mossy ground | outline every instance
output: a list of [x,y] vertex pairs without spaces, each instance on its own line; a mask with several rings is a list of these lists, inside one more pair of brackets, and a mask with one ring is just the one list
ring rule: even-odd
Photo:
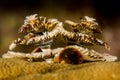
[[120,62],[92,62],[79,64],[75,65],[67,64],[60,64],[56,63],[50,64],[42,62],[29,62],[17,59],[4,59],[0,58],[0,80],[120,80]]

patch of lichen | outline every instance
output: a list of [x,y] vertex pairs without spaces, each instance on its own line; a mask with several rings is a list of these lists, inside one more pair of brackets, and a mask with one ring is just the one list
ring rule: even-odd
[[64,64],[56,64],[58,63],[50,64],[42,62],[29,62],[17,59],[2,59],[1,57],[0,62],[0,80],[79,80],[77,79],[84,80],[120,80],[120,71],[119,66],[120,68],[120,62],[95,62],[83,63],[78,65]]

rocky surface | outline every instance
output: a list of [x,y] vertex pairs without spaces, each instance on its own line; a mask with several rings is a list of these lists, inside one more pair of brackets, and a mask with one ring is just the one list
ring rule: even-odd
[[42,62],[29,62],[18,59],[4,59],[0,58],[0,80],[120,80],[120,71],[119,66],[120,68],[120,62],[92,62],[79,64],[75,65],[67,64],[62,64],[56,63],[50,64]]

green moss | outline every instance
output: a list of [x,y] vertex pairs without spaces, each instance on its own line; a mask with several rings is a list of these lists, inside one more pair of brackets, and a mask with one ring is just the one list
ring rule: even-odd
[[85,63],[77,65],[63,64],[56,64],[58,63],[50,64],[42,62],[29,62],[17,59],[2,59],[1,57],[0,62],[0,80],[79,80],[77,79],[84,80],[120,80],[120,71],[119,66],[120,68],[120,62],[97,62]]

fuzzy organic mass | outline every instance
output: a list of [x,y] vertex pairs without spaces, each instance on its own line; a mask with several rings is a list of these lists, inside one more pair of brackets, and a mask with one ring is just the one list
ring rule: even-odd
[[[39,44],[39,46],[31,53],[25,54],[27,53],[21,52],[7,51],[9,52],[5,54],[4,53],[3,58],[17,58],[26,59],[29,61],[36,61],[37,58],[37,61],[45,61],[51,63],[57,62],[61,63],[65,63],[76,64],[80,63],[84,61],[114,61],[118,58],[115,56],[114,56],[107,54],[102,54],[93,50],[92,50],[85,48],[86,45],[90,45],[92,46],[99,45],[103,46],[107,49],[110,50],[110,48],[108,44],[100,39],[94,36],[103,32],[99,29],[98,24],[94,18],[89,18],[91,17],[86,16],[83,18],[81,18],[79,23],[74,22],[70,20],[65,20],[65,22],[58,21],[57,19],[53,18],[46,19],[48,18],[41,16],[39,16],[36,14],[28,16],[25,18],[24,23],[19,29],[19,33],[28,33],[21,39],[22,38],[17,38],[19,39],[13,41],[9,47],[10,50],[12,50],[19,45],[30,45],[30,44],[34,45]],[[58,42],[59,42],[59,40],[55,40],[59,37],[57,36],[62,36],[62,40],[63,38],[66,42],[68,44],[64,47],[59,47],[52,49],[51,46],[55,41]],[[70,30],[65,29],[65,27],[68,27]],[[47,49],[45,48],[44,50],[44,47],[47,47]]]

